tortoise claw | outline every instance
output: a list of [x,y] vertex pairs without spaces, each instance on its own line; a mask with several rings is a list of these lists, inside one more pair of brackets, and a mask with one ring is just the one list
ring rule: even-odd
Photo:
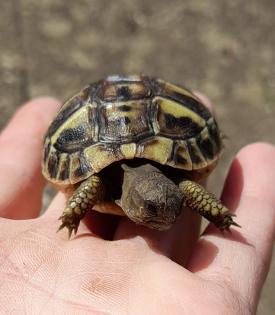
[[225,217],[222,227],[221,225],[219,228],[223,234],[225,230],[230,233],[232,233],[231,229],[230,228],[232,225],[240,228],[242,227],[237,223],[234,221],[232,217],[237,216],[233,214],[227,214]]
[[240,225],[234,221],[232,220],[231,226],[232,225],[233,225],[237,227],[241,228],[241,225]]
[[78,226],[79,225],[75,226],[77,225],[73,226],[72,226],[68,228],[69,232],[69,238],[70,240],[71,236],[73,232],[75,236],[77,234]]
[[66,225],[65,223],[62,223],[59,227],[56,232],[58,232],[63,229]]
[[73,231],[73,228],[69,227],[68,228],[68,239],[70,239]]
[[74,223],[70,221],[72,220],[68,220],[66,216],[62,215],[63,216],[59,217],[59,220],[62,220],[62,224],[59,227],[57,231],[58,232],[64,228],[65,226],[68,230],[68,239],[70,239],[72,235],[73,231],[75,236],[76,234],[78,229],[79,223],[80,222]]

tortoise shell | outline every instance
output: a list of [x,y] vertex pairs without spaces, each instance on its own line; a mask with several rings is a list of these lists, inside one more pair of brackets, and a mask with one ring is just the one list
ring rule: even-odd
[[191,172],[198,172],[211,169],[215,165],[221,150],[221,138],[217,123],[207,108],[202,104],[201,100],[188,90],[157,79],[146,76],[119,76],[115,75],[89,85],[65,103],[50,126],[46,135],[44,144],[43,173],[48,180],[59,185],[68,185],[77,183],[100,171],[112,163],[127,159],[142,158],[175,168]]

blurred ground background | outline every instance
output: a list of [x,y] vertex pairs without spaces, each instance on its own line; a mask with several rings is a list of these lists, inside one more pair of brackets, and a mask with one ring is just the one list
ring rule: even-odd
[[[209,96],[216,106],[216,113],[222,129],[228,138],[223,158],[209,185],[213,192],[219,193],[230,162],[237,151],[244,145],[254,141],[262,140],[275,143],[275,1],[271,0],[256,1],[226,0],[185,1],[179,0],[134,0],[130,1],[122,0],[113,1],[109,0],[39,0],[13,0],[0,2],[0,113],[0,127],[1,129],[21,103],[33,97],[43,95],[52,95],[62,100],[68,98],[86,84],[110,74],[119,73],[145,73],[201,91]],[[261,298],[258,314],[270,315],[275,313],[275,258]]]

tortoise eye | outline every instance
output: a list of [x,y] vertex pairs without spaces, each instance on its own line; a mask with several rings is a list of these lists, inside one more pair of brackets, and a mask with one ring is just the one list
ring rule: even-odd
[[154,216],[157,215],[158,212],[157,205],[151,202],[146,202],[146,208],[147,212]]

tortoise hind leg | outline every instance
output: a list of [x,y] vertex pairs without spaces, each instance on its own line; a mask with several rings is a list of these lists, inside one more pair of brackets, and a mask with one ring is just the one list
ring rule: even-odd
[[211,222],[218,228],[222,231],[225,230],[230,230],[230,226],[233,225],[240,227],[232,218],[233,214],[231,214],[227,208],[212,194],[206,191],[202,186],[195,182],[188,180],[184,180],[178,185],[184,197],[183,205],[191,209],[197,211],[201,215]]
[[65,227],[68,229],[69,235],[69,239],[73,231],[76,235],[80,221],[85,215],[89,209],[90,209],[94,206],[96,202],[100,200],[103,194],[103,186],[101,178],[97,175],[92,175],[87,179],[83,181],[80,185],[74,192],[72,196],[69,200],[65,208],[61,217],[59,218],[62,222],[58,230],[59,231]]

